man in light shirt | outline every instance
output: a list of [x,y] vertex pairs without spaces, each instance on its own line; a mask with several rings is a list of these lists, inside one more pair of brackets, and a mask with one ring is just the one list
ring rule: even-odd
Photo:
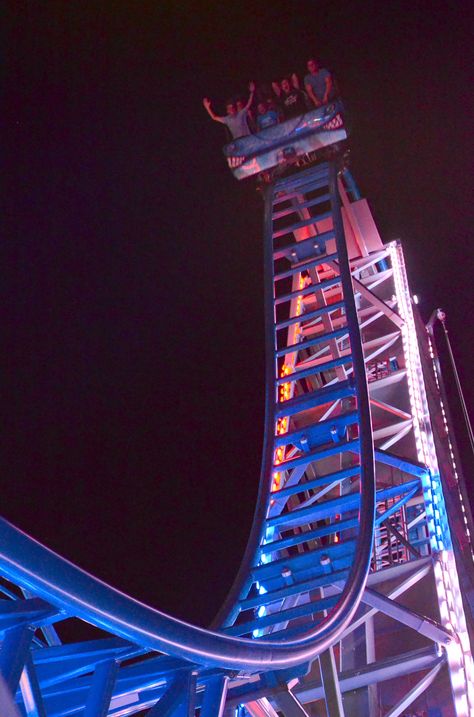
[[250,95],[246,104],[241,110],[237,109],[236,103],[229,101],[226,105],[227,114],[224,116],[219,116],[214,113],[211,107],[211,101],[207,97],[203,99],[203,104],[211,119],[226,125],[234,139],[250,134],[250,130],[247,119],[248,117],[248,112],[253,100],[255,89],[255,83],[250,81],[249,86]]
[[327,69],[319,67],[319,63],[314,59],[309,59],[307,63],[308,74],[305,75],[304,80],[305,89],[313,104],[317,107],[327,104],[329,100],[333,99],[335,92],[335,87],[331,74]]

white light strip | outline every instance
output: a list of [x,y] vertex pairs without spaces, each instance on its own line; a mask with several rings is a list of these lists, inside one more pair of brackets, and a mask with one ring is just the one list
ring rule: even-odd
[[469,717],[474,714],[474,667],[450,533],[433,436],[422,370],[416,331],[401,245],[396,241],[386,245],[391,259],[399,314],[404,321],[401,332],[407,371],[408,388],[412,414],[414,418],[413,424],[418,460],[428,466],[430,472],[422,480],[431,548],[435,558],[434,571],[441,621],[444,626],[455,633],[456,637],[446,648],[455,708],[456,717]]
[[451,442],[449,426],[445,409],[441,396],[441,392],[438,374],[439,369],[433,349],[431,338],[427,331],[427,337],[430,357],[433,364],[433,371],[437,388],[439,393],[439,399],[443,423],[445,429],[451,463],[452,468],[458,491],[458,495],[460,503],[465,532],[469,543],[471,559],[474,561],[474,554],[469,525],[464,505],[464,499],[459,482],[459,478],[452,442]]

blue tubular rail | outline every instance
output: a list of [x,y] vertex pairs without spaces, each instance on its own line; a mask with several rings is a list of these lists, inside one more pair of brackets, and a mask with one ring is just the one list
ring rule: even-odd
[[[5,521],[0,519],[0,575],[33,597],[25,600],[0,601],[0,631],[6,633],[13,627],[47,630],[69,616],[81,619],[133,644],[120,648],[133,654],[155,651],[188,661],[198,667],[254,672],[288,668],[308,663],[339,639],[359,605],[370,568],[376,502],[373,445],[365,367],[338,196],[336,165],[322,164],[281,180],[267,188],[265,199],[266,422],[260,487],[252,530],[240,570],[227,599],[211,630],[195,627],[137,602],[66,561]],[[325,585],[345,579],[343,593],[324,595]],[[276,227],[285,215],[292,223],[283,230]],[[304,531],[307,540],[303,551],[295,549]],[[275,486],[275,475],[281,476],[282,484]],[[321,599],[312,602],[315,588]]]

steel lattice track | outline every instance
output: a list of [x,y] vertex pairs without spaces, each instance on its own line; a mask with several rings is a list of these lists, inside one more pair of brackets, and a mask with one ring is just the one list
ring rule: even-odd
[[[382,376],[372,377],[401,340],[406,321],[394,308],[394,302],[378,288],[394,277],[384,247],[368,248],[351,223],[351,175],[338,178],[335,164],[325,162],[269,184],[265,191],[266,399],[265,439],[259,493],[250,539],[238,576],[211,631],[194,627],[139,604],[63,560],[4,521],[0,521],[0,573],[2,577],[0,673],[21,714],[40,717],[132,715],[149,708],[149,715],[193,714],[196,707],[203,717],[218,717],[224,708],[244,703],[252,714],[276,714],[266,695],[286,714],[302,708],[300,704],[325,698],[330,715],[342,714],[340,690],[349,691],[352,641],[370,617],[366,606],[390,616],[438,647],[417,656],[414,649],[404,658],[411,671],[430,668],[436,676],[446,663],[438,645],[449,645],[453,637],[445,622],[418,620],[418,613],[394,602],[395,597],[433,571],[431,528],[427,519],[414,518],[423,530],[415,541],[406,521],[408,506],[428,504],[429,467],[403,442],[413,429],[413,417],[406,406],[389,405],[376,391],[408,380],[406,367],[392,367]],[[109,632],[110,638],[65,644],[57,637],[61,622],[74,616]],[[385,594],[367,588],[389,578],[400,583]],[[374,671],[361,685],[370,711],[368,686],[384,679]],[[380,666],[392,677],[404,671],[385,662]],[[322,683],[311,666],[318,655],[322,668]],[[396,422],[380,421],[378,410],[396,417]],[[288,684],[300,677],[299,687],[288,692]],[[9,697],[0,695],[0,704],[6,712]],[[401,451],[387,451],[398,443]]]

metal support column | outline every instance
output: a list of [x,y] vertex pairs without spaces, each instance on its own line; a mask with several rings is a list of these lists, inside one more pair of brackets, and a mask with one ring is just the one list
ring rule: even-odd
[[114,684],[117,671],[117,663],[113,660],[108,660],[97,665],[92,679],[92,683],[86,704],[84,713],[84,717],[106,717],[108,713]]
[[226,699],[228,683],[229,678],[226,676],[218,676],[209,680],[209,681],[206,685],[201,705],[201,717],[222,717],[224,711]]
[[[366,654],[366,659],[367,665],[372,664],[376,662],[375,642],[374,623],[374,617],[369,617],[365,624]],[[368,686],[368,693],[369,715],[371,717],[378,717],[379,713],[378,692],[377,684],[372,684]]]
[[19,682],[28,654],[30,646],[34,633],[34,629],[29,626],[22,625],[5,631],[3,640],[0,651],[0,674],[3,678],[11,694],[15,695]]
[[323,685],[326,705],[327,717],[344,717],[344,712],[341,693],[339,683],[334,655],[334,651],[332,647],[320,654],[319,660],[321,672],[321,676]]
[[196,697],[196,673],[189,671],[178,673],[156,705],[148,712],[148,717],[170,717],[174,716],[185,717],[194,717]]

